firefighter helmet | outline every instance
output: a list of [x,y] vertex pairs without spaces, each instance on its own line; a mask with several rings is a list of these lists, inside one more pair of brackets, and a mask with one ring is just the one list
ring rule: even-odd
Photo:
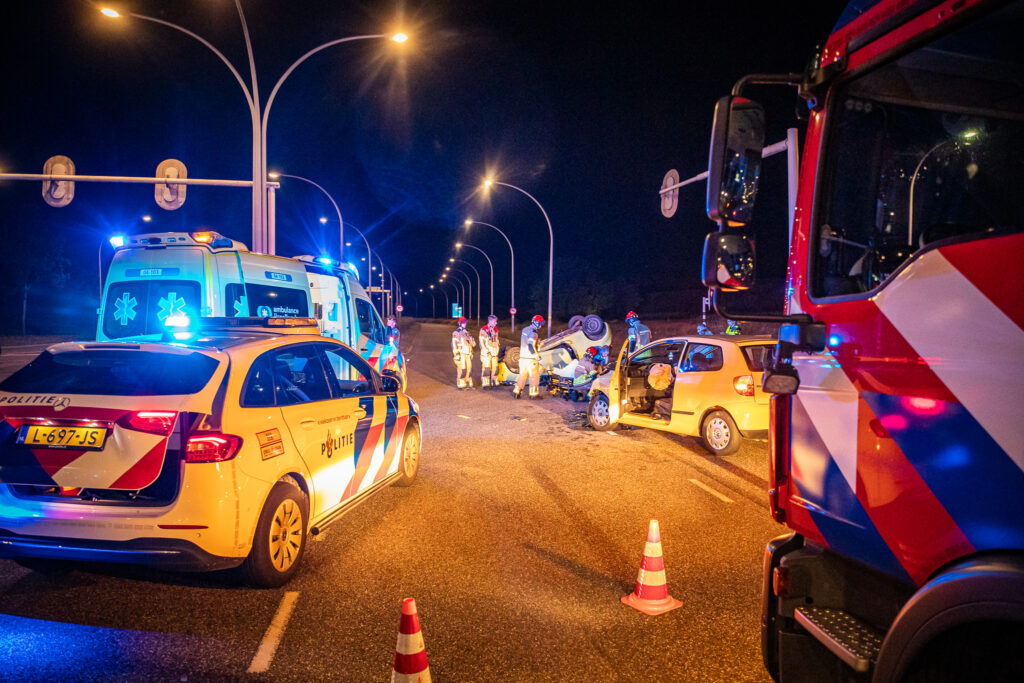
[[468,321],[466,317],[460,317],[457,322],[459,326],[463,326],[467,324]]
[[536,325],[542,325],[545,321],[544,317],[543,316],[538,314],[539,315],[535,315],[532,319],[532,323]]
[[586,353],[592,357],[596,357],[599,353],[597,348],[593,346],[591,346],[586,349]]
[[630,322],[633,320],[638,320],[639,318],[638,314],[634,311],[629,311],[626,316],[625,319],[626,322]]
[[496,316],[492,314],[488,316],[487,321],[488,319],[488,324],[494,323],[496,324],[498,320],[497,316]]

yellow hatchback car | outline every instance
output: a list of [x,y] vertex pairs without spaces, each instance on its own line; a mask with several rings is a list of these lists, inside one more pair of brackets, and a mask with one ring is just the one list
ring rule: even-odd
[[775,347],[775,339],[769,336],[712,335],[677,337],[658,340],[629,355],[625,344],[613,369],[598,378],[591,388],[588,416],[591,426],[600,432],[614,429],[619,425],[646,427],[700,438],[704,446],[715,455],[730,455],[738,449],[743,438],[766,438],[769,418],[768,395],[761,390],[765,358]]
[[400,391],[400,378],[386,370],[382,376],[348,345],[320,335],[315,320],[279,318],[203,318],[197,330],[168,332],[168,341],[67,342],[50,347],[29,364],[0,383],[0,555],[35,569],[51,569],[65,560],[135,563],[179,570],[215,570],[239,566],[252,584],[281,586],[296,572],[308,539],[370,495],[391,483],[410,484],[416,475],[420,453],[420,425],[417,404]]

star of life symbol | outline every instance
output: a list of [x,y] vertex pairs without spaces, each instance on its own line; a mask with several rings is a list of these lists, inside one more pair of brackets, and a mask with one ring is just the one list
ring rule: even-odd
[[137,299],[126,292],[122,296],[115,301],[115,308],[114,317],[122,326],[126,326],[128,322],[135,319],[136,315],[135,309],[137,305]]
[[247,296],[243,295],[240,298],[235,300],[233,304],[235,315],[234,317],[245,317],[249,315],[249,310]]
[[175,292],[168,292],[167,297],[159,299],[158,304],[158,319],[162,322],[166,320],[169,316],[181,316],[185,315],[185,300],[177,297]]

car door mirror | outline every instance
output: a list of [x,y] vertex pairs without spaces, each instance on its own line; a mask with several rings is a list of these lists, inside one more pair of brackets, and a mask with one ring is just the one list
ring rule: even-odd
[[755,280],[755,253],[753,240],[747,234],[728,232],[711,232],[706,236],[703,255],[702,280],[706,287],[722,291],[743,291],[752,287]]
[[391,370],[384,370],[381,376],[381,386],[384,393],[395,393],[401,390],[401,381],[398,375]]
[[756,102],[740,97],[727,96],[719,99],[715,109],[709,157],[706,204],[707,216],[721,225],[746,223],[750,221],[756,196],[765,135],[765,117],[763,107]]

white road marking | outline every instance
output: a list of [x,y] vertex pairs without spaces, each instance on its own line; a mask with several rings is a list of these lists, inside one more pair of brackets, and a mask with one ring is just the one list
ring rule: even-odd
[[610,436],[618,436],[618,434],[614,431],[607,431],[603,433]]
[[455,416],[459,418],[466,419],[471,419],[469,416],[460,414],[456,414]]
[[259,648],[246,673],[261,673],[268,670],[280,641],[298,596],[299,591],[287,591],[284,596],[279,607],[260,644]]
[[709,487],[696,479],[690,478],[689,481],[700,488],[727,503],[733,503],[733,500]]

